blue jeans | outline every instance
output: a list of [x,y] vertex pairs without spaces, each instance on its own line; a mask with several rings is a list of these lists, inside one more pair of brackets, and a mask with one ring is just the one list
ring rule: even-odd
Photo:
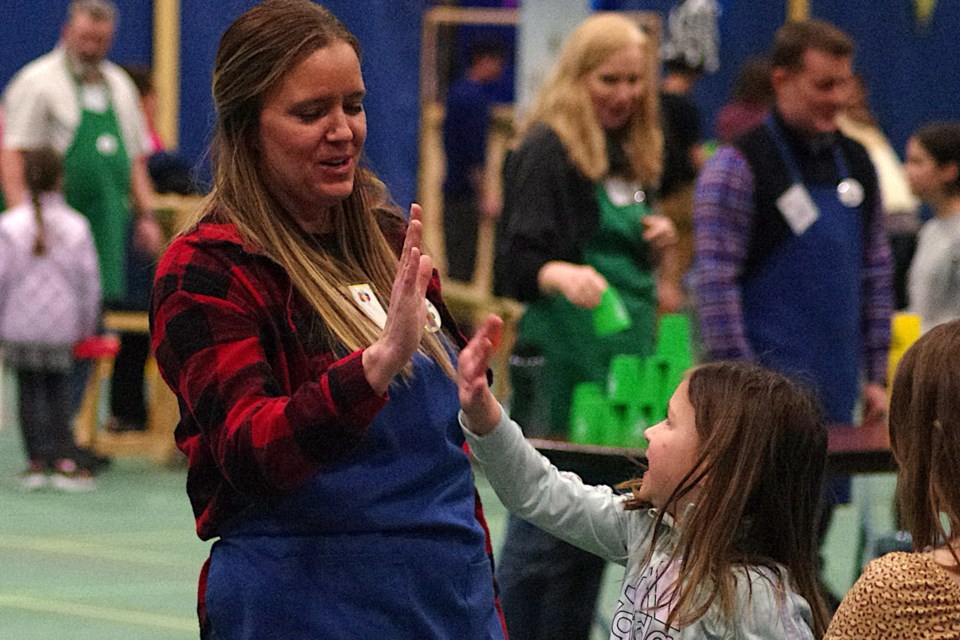
[[500,587],[500,597],[510,640],[588,640],[593,622],[605,560],[551,536],[529,522],[510,516],[503,547],[498,556],[497,580]]

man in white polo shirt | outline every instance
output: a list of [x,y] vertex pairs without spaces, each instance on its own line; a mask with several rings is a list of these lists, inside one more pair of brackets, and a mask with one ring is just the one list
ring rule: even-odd
[[3,103],[5,117],[0,172],[8,207],[24,202],[27,193],[23,173],[23,151],[49,145],[64,155],[64,192],[68,203],[89,218],[100,260],[104,300],[107,307],[122,304],[125,296],[125,263],[130,219],[137,218],[133,240],[142,248],[153,253],[158,252],[162,237],[150,207],[152,187],[145,167],[149,140],[135,87],[124,71],[105,59],[112,42],[116,21],[116,7],[108,0],[72,0],[58,48],[23,67],[6,88]]

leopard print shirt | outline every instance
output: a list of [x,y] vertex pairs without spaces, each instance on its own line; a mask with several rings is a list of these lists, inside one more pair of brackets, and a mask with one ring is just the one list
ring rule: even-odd
[[925,554],[917,553],[894,552],[872,561],[843,600],[828,629],[825,640],[855,639],[860,640],[915,640],[960,640],[960,585],[949,576],[944,569]]

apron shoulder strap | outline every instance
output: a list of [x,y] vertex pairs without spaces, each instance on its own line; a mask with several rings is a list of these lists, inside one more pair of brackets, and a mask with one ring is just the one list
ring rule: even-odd
[[768,128],[761,125],[737,139],[733,144],[744,156],[754,176],[754,193],[753,197],[754,219],[751,229],[744,266],[743,277],[747,277],[758,269],[792,233],[788,224],[776,207],[776,201],[791,185],[790,173]]

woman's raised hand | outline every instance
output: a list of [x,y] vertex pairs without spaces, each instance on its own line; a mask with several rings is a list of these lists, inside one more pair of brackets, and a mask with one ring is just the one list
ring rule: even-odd
[[598,305],[608,284],[605,278],[591,266],[575,264],[563,261],[551,261],[543,265],[538,274],[538,285],[542,293],[560,293],[576,306],[587,309],[592,309]]
[[385,326],[380,337],[363,352],[362,360],[366,379],[377,393],[384,393],[392,380],[406,365],[418,348],[427,319],[426,292],[433,268],[430,257],[421,254],[422,231],[421,206],[413,204],[410,211],[410,218],[395,280],[392,288]]
[[668,217],[658,214],[652,214],[641,217],[641,221],[644,227],[642,238],[657,250],[663,250],[676,244],[678,240],[676,228],[674,224]]
[[459,355],[457,373],[458,395],[465,418],[465,425],[471,432],[481,435],[488,433],[499,423],[502,409],[488,386],[487,370],[503,325],[502,319],[491,314]]

